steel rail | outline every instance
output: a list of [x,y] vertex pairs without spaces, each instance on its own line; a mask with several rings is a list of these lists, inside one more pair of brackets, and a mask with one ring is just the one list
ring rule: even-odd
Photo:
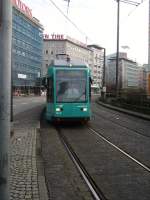
[[119,123],[107,118],[107,117],[102,116],[99,114],[95,112],[92,112],[99,117],[104,119],[108,121],[110,121],[115,124],[119,126],[134,132],[134,133],[142,136],[148,138],[150,138],[150,136],[144,134],[132,128],[127,127],[129,126],[122,125]]
[[89,130],[91,130],[91,132],[95,134],[110,145],[116,149],[127,157],[131,159],[133,161],[139,165],[147,171],[150,172],[150,168],[142,163],[138,160],[133,157],[123,150],[111,142],[107,139],[100,133],[93,129],[94,128],[89,127]]
[[91,176],[90,176],[85,167],[80,160],[69,143],[64,135],[58,131],[58,136],[59,134],[60,139],[65,147],[68,153],[78,170],[81,175],[88,186],[93,196],[96,200],[107,200],[107,199],[104,195],[103,193],[97,185]]

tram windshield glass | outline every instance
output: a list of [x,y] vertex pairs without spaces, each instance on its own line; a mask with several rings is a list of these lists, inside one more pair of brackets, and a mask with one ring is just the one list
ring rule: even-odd
[[86,100],[86,71],[82,70],[57,70],[56,73],[56,101],[59,102],[85,102]]

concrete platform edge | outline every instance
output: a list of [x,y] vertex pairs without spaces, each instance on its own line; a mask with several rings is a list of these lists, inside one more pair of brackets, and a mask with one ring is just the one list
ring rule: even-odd
[[37,162],[38,178],[39,192],[40,200],[46,200],[50,199],[48,197],[48,192],[47,190],[45,177],[43,164],[43,160],[41,156],[41,151],[42,151],[41,147],[40,136],[40,128],[38,128],[40,127],[36,128],[36,152]]

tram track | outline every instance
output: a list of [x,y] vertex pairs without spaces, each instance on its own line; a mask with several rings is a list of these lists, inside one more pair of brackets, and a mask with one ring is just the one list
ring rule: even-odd
[[123,125],[118,122],[116,122],[112,119],[107,119],[107,117],[101,115],[94,112],[95,117],[100,119],[101,122],[105,122],[104,123],[106,127],[108,123],[108,128],[106,132],[105,128],[101,125],[95,126],[96,125],[92,124],[91,128],[98,133],[107,140],[112,143],[120,149],[124,154],[132,160],[135,160],[135,162],[142,166],[148,171],[150,170],[146,168],[149,168],[150,164],[148,157],[149,153],[149,149],[150,137],[147,135],[145,135],[149,133],[144,133],[146,134],[137,131],[129,127]]
[[138,160],[123,150],[116,145],[111,142],[99,132],[90,127],[89,126],[89,130],[91,130],[91,132],[95,134],[110,145],[114,148],[116,149],[124,155],[130,159],[143,168],[150,173],[150,168],[142,163]]
[[[93,114],[96,115],[101,118],[105,120],[110,121],[114,124],[116,124],[118,126],[122,127],[135,133],[136,134],[141,135],[147,138],[150,138],[150,136],[148,135],[146,135],[142,133],[141,132],[136,130],[133,128],[129,128],[128,126],[124,125],[121,124],[116,121],[112,120],[108,118],[103,115],[103,116],[98,113],[94,111],[93,110]],[[116,118],[117,120],[120,118]]]
[[58,130],[57,129],[58,133],[58,134],[61,141],[64,146],[70,157],[74,163],[79,172],[87,185],[92,194],[94,198],[94,199],[99,200],[107,200],[107,199],[92,177],[88,172],[86,169],[86,168],[81,161],[75,152],[72,147],[69,143],[67,139],[59,129]]
[[[62,130],[60,129],[58,134],[61,141],[67,152],[76,166],[81,175],[88,186],[95,200],[105,200],[107,195],[107,198],[110,197],[107,192],[107,190],[102,190],[105,188],[101,187],[103,184],[103,182],[99,182],[99,179],[101,179],[101,176],[97,176],[98,171],[97,173],[95,170],[97,170],[99,165],[99,167],[100,172],[103,168],[104,170],[104,165],[100,166],[98,161],[92,159],[91,161],[88,160],[89,156],[86,158],[82,151],[80,149],[82,145],[85,146],[85,144],[87,149],[89,145],[89,143],[80,144],[79,147],[76,140],[72,140],[71,138],[76,138],[72,135],[75,135],[76,130],[73,132],[73,129],[64,128],[66,129]],[[97,144],[97,148],[101,149],[101,144],[103,143],[107,143],[107,145],[106,145],[110,152],[119,152],[114,154],[120,154],[119,161],[116,156],[116,158],[119,166],[121,162],[119,162],[120,159],[124,160],[124,163],[130,163],[131,170],[134,165],[135,170],[136,169],[138,168],[143,173],[149,174],[150,172],[150,168],[144,164],[139,160],[135,158],[125,151],[123,150],[108,139],[105,137],[103,135],[100,131],[97,131],[93,128],[89,126],[88,128],[87,126],[88,133],[85,135],[90,134],[90,135],[94,134],[95,135],[97,139],[96,140],[94,139]],[[126,172],[124,171],[125,181],[126,179],[126,174],[128,174],[129,169],[129,165],[124,164],[127,166]],[[115,180],[117,179],[113,177],[112,176],[111,184]],[[136,170],[130,176],[134,177],[134,173],[136,173]],[[87,140],[82,138],[82,142],[86,141]],[[93,174],[93,170],[91,171],[91,169],[94,169],[95,173]],[[71,136],[68,132],[72,132]],[[136,187],[133,182],[133,187]],[[93,144],[93,140],[89,140],[92,142]],[[111,161],[111,159],[109,164],[110,166]],[[94,166],[92,168],[89,166]],[[92,160],[95,162],[91,162]],[[93,163],[97,164],[93,165]],[[107,175],[106,173],[106,177],[108,177]],[[120,173],[122,174],[121,170]],[[85,131],[85,129],[82,130]],[[119,199],[119,197],[116,198]],[[99,148],[98,146],[99,143]],[[123,187],[122,185],[121,188]],[[122,193],[124,192],[123,190]]]

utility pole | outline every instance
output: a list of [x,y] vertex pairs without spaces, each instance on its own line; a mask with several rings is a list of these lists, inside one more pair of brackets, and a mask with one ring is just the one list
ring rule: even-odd
[[68,16],[69,9],[70,1],[70,0],[63,0],[68,2],[67,5],[67,18]]
[[[120,33],[119,35],[120,29],[120,2],[121,2],[132,5],[137,6],[141,4],[139,3],[134,1],[128,0],[116,0],[117,4],[117,44],[116,59],[116,97],[120,96],[119,95],[119,72],[118,74],[119,70],[119,45]],[[141,2],[142,4],[142,1]]]
[[11,0],[0,0],[0,49],[1,47],[0,54],[0,199],[3,200],[9,200],[10,197],[9,192],[9,152],[10,130],[10,108],[11,86],[11,50],[12,28],[12,7]]
[[71,0],[65,0],[63,1],[67,1],[67,13],[66,24],[65,22],[66,25],[65,29],[66,29],[65,33],[67,38],[68,29],[68,25],[67,20],[69,11],[70,1]]
[[149,21],[148,24],[149,22],[148,36],[148,71],[150,71],[150,0],[149,1],[149,13],[148,18],[149,16],[148,21]]
[[67,15],[68,17],[69,8],[70,0],[68,0],[67,11]]
[[102,91],[102,97],[104,101],[106,97],[106,87],[105,78],[106,74],[105,76],[106,72],[106,49],[105,48],[101,48],[103,49],[103,76],[102,89],[103,93]]
[[102,86],[104,89],[105,85],[105,80],[106,66],[106,49],[102,47],[101,48],[103,51],[103,77]]
[[120,27],[120,0],[117,0],[117,4],[118,2],[117,7],[117,45],[116,60],[116,97],[118,97],[119,93],[119,86],[118,79],[119,75],[118,77],[118,72],[119,68],[118,70],[119,66],[119,39],[120,33],[119,35]]

